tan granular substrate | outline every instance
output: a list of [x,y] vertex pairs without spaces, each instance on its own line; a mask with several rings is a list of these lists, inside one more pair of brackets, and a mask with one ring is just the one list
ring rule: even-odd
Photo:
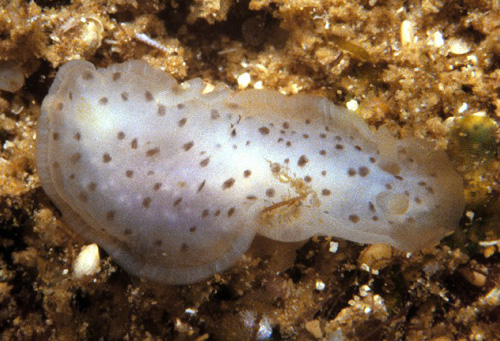
[[[200,1],[42,1],[0,1],[0,60],[14,62],[25,77],[25,87],[12,93],[0,91],[0,331],[2,339],[17,340],[37,339],[220,340],[290,339],[363,340],[500,340],[500,277],[498,175],[497,145],[500,85],[500,4],[484,0],[362,1]],[[58,66],[74,58],[82,58],[102,66],[138,57],[182,80],[199,77],[213,83],[222,82],[234,88],[254,87],[280,90],[288,95],[300,92],[324,95],[340,105],[358,106],[357,112],[375,128],[385,123],[399,137],[415,136],[435,141],[440,148],[446,148],[466,184],[467,213],[456,233],[436,246],[410,256],[382,245],[365,246],[318,237],[297,248],[297,257],[290,246],[260,240],[237,266],[204,282],[189,286],[167,287],[128,276],[101,251],[101,271],[94,276],[74,279],[71,265],[86,242],[72,232],[58,217],[58,212],[41,189],[34,161],[34,146],[40,105]],[[140,41],[141,33],[155,40],[157,45]]]

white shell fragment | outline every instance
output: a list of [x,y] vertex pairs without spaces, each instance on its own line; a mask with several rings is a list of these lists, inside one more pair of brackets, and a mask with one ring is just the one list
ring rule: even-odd
[[44,190],[61,211],[66,222],[85,238],[100,245],[126,270],[135,275],[171,284],[183,284],[195,282],[228,268],[240,258],[257,234],[279,241],[292,242],[305,240],[315,235],[329,235],[363,243],[385,243],[406,251],[412,251],[437,242],[455,229],[464,207],[462,180],[453,169],[444,152],[435,150],[431,143],[413,138],[397,141],[385,128],[373,133],[361,118],[323,98],[305,95],[287,97],[275,91],[253,90],[233,92],[221,86],[208,93],[201,79],[193,79],[179,86],[174,78],[140,61],[130,61],[99,70],[86,61],[71,61],[61,68],[43,104],[38,130],[37,163]]
[[451,38],[448,42],[448,48],[450,53],[457,55],[461,55],[470,52],[471,48],[469,44],[465,41],[461,39],[457,38]]
[[82,249],[75,260],[73,266],[73,276],[78,279],[86,276],[92,276],[100,271],[100,259],[99,252],[97,244],[92,244],[81,247]]
[[415,26],[413,22],[409,20],[404,20],[401,25],[401,29],[400,34],[401,42],[403,46],[408,46],[413,44],[414,43],[415,35]]

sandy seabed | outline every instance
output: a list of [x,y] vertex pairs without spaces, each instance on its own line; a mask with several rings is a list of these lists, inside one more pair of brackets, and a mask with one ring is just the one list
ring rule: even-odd
[[[451,1],[430,0],[414,1],[357,0],[353,1],[216,0],[212,1],[37,1],[0,1],[0,74],[12,78],[0,93],[0,331],[2,339],[17,340],[166,340],[500,340],[500,261],[498,127],[500,112],[500,5],[497,1],[475,0]],[[447,151],[466,187],[467,210],[455,234],[443,240],[440,245],[409,255],[382,245],[365,246],[332,238],[314,238],[296,250],[286,245],[258,242],[234,268],[200,283],[187,286],[164,286],[129,276],[101,250],[100,272],[77,280],[71,270],[79,251],[88,243],[70,230],[41,188],[34,159],[37,122],[41,105],[58,67],[69,60],[81,58],[100,66],[139,58],[171,74],[180,81],[200,76],[209,83],[225,83],[234,88],[261,88],[278,90],[286,94],[309,93],[327,97],[337,104],[353,108],[374,128],[385,125],[398,137],[415,136],[431,140]]]

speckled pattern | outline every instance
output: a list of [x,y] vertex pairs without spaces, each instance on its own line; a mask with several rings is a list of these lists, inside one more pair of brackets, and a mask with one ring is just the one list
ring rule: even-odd
[[162,282],[180,284],[191,283],[226,269],[241,257],[257,234],[280,241],[290,242],[305,240],[315,235],[329,235],[364,243],[386,243],[403,250],[416,250],[435,242],[455,229],[464,207],[462,183],[442,151],[433,150],[432,144],[414,139],[396,140],[384,128],[373,133],[357,115],[334,105],[324,98],[302,95],[287,97],[276,92],[252,90],[233,93],[221,86],[205,94],[202,79],[195,79],[178,85],[175,79],[141,61],[132,61],[97,70],[88,62],[74,60],[61,68],[43,104],[38,133],[37,164],[44,189],[63,213],[63,218],[80,234],[104,247],[124,268],[133,274]]

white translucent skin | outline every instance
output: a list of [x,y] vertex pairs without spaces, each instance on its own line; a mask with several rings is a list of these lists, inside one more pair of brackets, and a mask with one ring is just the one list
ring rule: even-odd
[[42,105],[37,141],[37,163],[43,188],[61,211],[66,222],[85,238],[102,246],[126,270],[135,275],[170,284],[191,283],[228,268],[246,251],[256,234],[286,242],[301,241],[316,235],[329,235],[363,243],[387,243],[399,249],[413,251],[436,242],[455,229],[464,207],[462,181],[442,151],[434,150],[431,143],[415,139],[397,140],[384,130],[373,133],[357,115],[334,105],[326,99],[304,95],[286,97],[277,92],[249,90],[234,93],[224,88],[205,94],[202,80],[196,78],[179,86],[173,78],[143,62],[131,61],[96,70],[91,63],[73,60],[62,67]]

